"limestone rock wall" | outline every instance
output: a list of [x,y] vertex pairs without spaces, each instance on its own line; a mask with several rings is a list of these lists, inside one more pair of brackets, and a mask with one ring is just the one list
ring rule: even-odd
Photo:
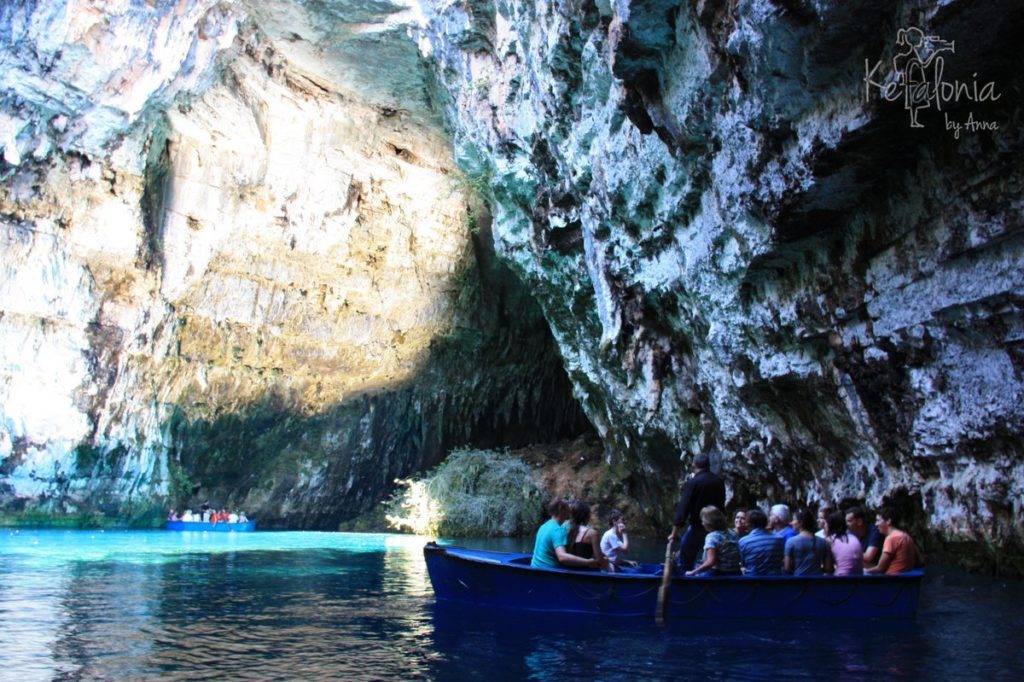
[[[1023,20],[1018,2],[848,2],[583,0],[576,2],[435,2],[419,37],[451,92],[449,103],[459,158],[491,182],[496,245],[540,300],[587,414],[608,445],[610,463],[631,477],[632,491],[664,519],[690,454],[708,451],[727,477],[734,502],[895,501],[911,515],[915,527],[951,544],[977,542],[1001,552],[971,552],[992,561],[1021,561],[1024,482],[1021,339],[1022,262],[1020,57],[1014,44]],[[900,53],[899,31],[910,26],[956,45],[944,54],[945,72],[914,76],[930,83],[994,83],[993,97],[948,99],[917,111],[922,127],[913,129],[906,102],[879,98]],[[999,125],[956,135],[947,122],[972,117]]]
[[[608,463],[654,520],[665,518],[691,454],[709,451],[729,480],[733,502],[895,501],[936,539],[993,560],[1020,562],[1022,542],[1022,292],[1020,6],[1006,0],[923,2],[761,0],[284,2],[11,0],[0,7],[0,266],[0,501],[6,509],[106,510],[128,515],[161,500],[247,505],[273,525],[326,526],[369,507],[393,477],[436,462],[452,444],[517,444],[578,433],[586,426],[568,386],[606,443]],[[912,46],[922,61],[941,51],[943,70],[906,71]],[[905,97],[909,83],[925,84],[924,107]],[[466,200],[468,188],[487,195],[487,208]],[[964,128],[974,118],[999,127]]]
[[574,435],[585,427],[542,316],[518,284],[492,257],[485,213],[467,214],[467,184],[455,167],[448,138],[428,99],[428,74],[406,29],[408,9],[387,3],[302,6],[288,2],[219,3],[187,0],[180,2],[10,2],[0,8],[0,146],[0,267],[0,504],[5,510],[146,517],[157,505],[210,503],[245,509],[265,526],[328,527],[373,505],[398,477],[437,462],[454,444],[497,446]]

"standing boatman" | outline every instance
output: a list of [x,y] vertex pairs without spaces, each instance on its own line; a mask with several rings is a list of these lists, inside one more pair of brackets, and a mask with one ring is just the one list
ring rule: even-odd
[[669,541],[673,542],[679,538],[684,524],[689,524],[686,533],[682,537],[680,552],[683,570],[690,570],[694,565],[703,547],[707,532],[704,528],[700,518],[700,510],[706,506],[715,506],[724,512],[725,502],[725,484],[719,476],[710,471],[710,457],[705,453],[699,453],[693,459],[693,476],[686,482],[674,516],[673,526]]

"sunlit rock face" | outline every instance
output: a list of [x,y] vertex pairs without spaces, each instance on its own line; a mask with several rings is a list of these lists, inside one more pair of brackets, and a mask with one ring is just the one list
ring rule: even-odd
[[540,311],[489,252],[487,215],[467,215],[466,182],[455,169],[449,142],[428,99],[428,73],[407,30],[412,11],[391,3],[8,2],[0,10],[0,179],[0,267],[0,502],[6,510],[144,515],[163,502],[243,507],[266,526],[328,527],[373,505],[398,477],[437,462],[454,444],[517,444],[577,434],[584,426]]
[[[609,460],[653,518],[665,518],[690,453],[710,452],[727,477],[734,502],[892,499],[946,542],[1011,563],[1022,557],[1022,280],[1020,79],[1015,41],[1024,26],[1018,2],[934,2],[487,2],[106,2],[10,0],[0,7],[0,265],[0,501],[5,507],[136,513],[163,499],[246,506],[273,525],[328,526],[371,505],[394,478],[437,461],[450,446],[517,444],[577,433],[583,423],[557,359],[607,446]],[[965,97],[918,111],[923,128],[912,128],[905,103],[865,96],[865,77],[880,60],[879,91],[898,51],[897,32],[912,25],[953,44],[935,81],[993,84],[1000,99]],[[488,188],[494,219],[466,208],[465,186]],[[542,305],[544,317],[490,253],[492,243]],[[1000,127],[953,133],[970,115]]]
[[[863,500],[873,506],[889,498],[951,545],[983,539],[975,557],[1011,563],[1022,558],[1024,390],[1021,303],[1024,290],[1019,69],[1014,68],[1023,12],[1015,2],[698,2],[437,3],[420,38],[449,87],[458,154],[492,182],[496,244],[541,301],[585,410],[609,446],[611,462],[632,475],[633,492],[664,518],[691,453],[709,452],[728,480],[733,502]],[[945,73],[930,80],[994,83],[1002,98],[981,102],[963,98],[918,111],[924,128],[913,129],[903,101],[879,101],[878,86],[865,98],[865,73],[881,59],[880,81],[892,70],[899,29],[913,26],[956,45],[945,56]],[[971,113],[1000,127],[954,136],[943,115],[964,122]]]

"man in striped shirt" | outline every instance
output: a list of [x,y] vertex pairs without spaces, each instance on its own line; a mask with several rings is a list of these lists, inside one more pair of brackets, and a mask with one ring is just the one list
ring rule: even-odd
[[738,541],[741,560],[744,570],[744,574],[750,576],[781,575],[783,567],[785,539],[766,530],[768,523],[767,515],[760,508],[754,508],[747,512],[748,524],[752,531]]

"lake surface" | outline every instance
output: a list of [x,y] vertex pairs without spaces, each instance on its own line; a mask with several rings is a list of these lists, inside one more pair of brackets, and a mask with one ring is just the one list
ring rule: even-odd
[[[308,679],[371,680],[479,680],[802,679],[1024,679],[1024,584],[973,576],[951,569],[932,569],[923,590],[918,620],[901,624],[770,621],[711,623],[696,620],[660,629],[651,623],[581,617],[555,620],[533,616],[516,620],[435,604],[422,555],[424,539],[407,536],[301,532],[232,534],[150,531],[33,531],[0,529],[0,680],[285,680]],[[523,541],[476,541],[464,545],[514,550],[523,547]],[[641,559],[657,561],[657,549]]]

